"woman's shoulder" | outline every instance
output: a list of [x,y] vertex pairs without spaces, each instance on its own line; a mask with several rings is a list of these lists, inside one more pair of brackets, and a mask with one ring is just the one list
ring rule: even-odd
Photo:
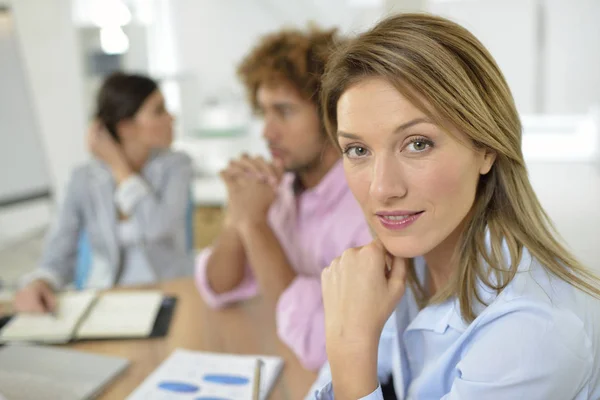
[[163,177],[177,175],[186,176],[190,176],[192,172],[193,166],[191,158],[185,152],[170,150],[162,150],[154,152],[144,168],[143,176],[152,181],[157,179],[162,180]]
[[507,302],[521,299],[539,302],[549,305],[569,308],[576,307],[584,299],[594,299],[575,286],[559,277],[546,267],[526,249],[523,249],[517,272],[514,277],[498,298],[498,300]]
[[92,159],[92,160],[82,163],[78,165],[71,171],[70,180],[70,185],[81,185],[82,183],[89,182],[95,178],[110,178],[110,172],[107,167],[98,160]]
[[[479,281],[478,288],[478,293],[485,304],[503,303],[520,300],[525,301],[531,301],[542,304],[553,305],[559,304],[564,307],[574,307],[584,293],[579,289],[555,274],[539,260],[526,248],[522,248],[514,275],[499,294],[493,289]],[[503,250],[507,274],[511,261],[511,256],[505,244]],[[498,277],[489,266],[487,272],[491,283],[495,285]]]
[[156,163],[166,164],[173,165],[173,164],[190,166],[192,165],[192,159],[187,153],[180,151],[169,149],[164,150],[156,151],[153,155],[151,162]]
[[518,271],[513,279],[503,291],[479,315],[472,324],[473,337],[481,337],[488,334],[490,342],[515,332],[519,333],[515,337],[523,342],[531,342],[531,347],[535,347],[545,354],[551,354],[552,362],[562,364],[563,368],[582,368],[587,365],[591,376],[590,381],[596,385],[600,380],[600,299],[584,291],[554,274],[539,260],[524,249]]
[[525,315],[529,315],[557,331],[563,339],[572,335],[567,335],[564,330],[580,332],[576,337],[578,341],[583,337],[592,342],[600,344],[600,300],[576,287],[553,274],[538,260],[530,255],[528,251],[524,249],[518,272],[513,279],[502,292],[485,307],[474,322],[479,325],[485,325],[494,321],[512,319],[518,320]]

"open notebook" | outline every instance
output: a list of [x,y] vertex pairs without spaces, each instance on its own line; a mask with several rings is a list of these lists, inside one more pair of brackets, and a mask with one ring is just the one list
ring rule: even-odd
[[195,398],[243,400],[257,399],[266,400],[276,381],[283,367],[283,360],[278,357],[223,354],[191,351],[177,348],[126,400],[160,400],[170,398]]
[[0,332],[0,342],[23,341],[54,343],[65,343],[72,340],[123,338],[139,338],[150,337],[163,297],[162,293],[157,291],[128,291],[100,294],[93,290],[78,292],[66,292],[58,295],[58,306],[55,315],[46,314],[42,315],[24,314],[18,314],[9,321]]

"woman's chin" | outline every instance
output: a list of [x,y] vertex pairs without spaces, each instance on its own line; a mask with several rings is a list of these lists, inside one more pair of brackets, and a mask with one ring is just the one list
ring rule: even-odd
[[380,237],[380,239],[387,251],[394,257],[407,258],[413,258],[421,256],[425,254],[427,250],[416,238],[402,237],[403,238],[395,237]]

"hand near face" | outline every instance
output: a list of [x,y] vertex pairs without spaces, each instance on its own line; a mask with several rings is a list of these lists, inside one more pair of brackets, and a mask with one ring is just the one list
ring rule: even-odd
[[123,152],[120,146],[101,123],[96,120],[89,127],[87,139],[90,152],[99,159],[105,162],[112,167],[120,166],[122,164],[127,163]]
[[333,385],[336,391],[336,398],[351,399],[362,398],[377,388],[378,352],[379,340],[384,325],[405,292],[406,263],[404,259],[391,257],[377,240],[365,246],[347,250],[327,268],[322,272],[322,290],[325,313],[326,345],[328,358],[331,368]]
[[327,351],[330,358],[346,353],[349,347],[356,346],[371,348],[375,343],[375,350],[384,325],[405,292],[406,270],[406,260],[390,256],[380,242],[375,241],[363,247],[348,249],[327,268],[322,272],[322,288],[326,322]]
[[265,221],[270,207],[276,197],[277,188],[283,174],[283,169],[280,165],[268,163],[260,157],[254,158],[243,156],[239,159],[232,161],[226,169],[222,171],[220,175],[226,185],[228,193],[228,208],[226,224],[236,226],[243,223],[257,221]]

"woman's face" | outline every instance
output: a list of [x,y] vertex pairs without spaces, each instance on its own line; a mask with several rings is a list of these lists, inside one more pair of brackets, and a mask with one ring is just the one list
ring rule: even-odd
[[164,98],[160,91],[156,90],[152,94],[148,96],[131,121],[131,123],[126,132],[129,140],[133,139],[138,143],[146,148],[153,149],[162,149],[170,147],[173,139],[173,118],[166,109]]
[[473,204],[480,175],[488,173],[494,161],[494,154],[472,147],[466,136],[458,132],[451,135],[433,123],[385,80],[378,78],[369,78],[350,87],[341,97],[337,105],[338,129],[338,141],[344,153],[344,167],[349,186],[362,208],[368,222],[389,252],[396,256],[408,258],[425,255],[435,249],[457,230],[469,212]]

